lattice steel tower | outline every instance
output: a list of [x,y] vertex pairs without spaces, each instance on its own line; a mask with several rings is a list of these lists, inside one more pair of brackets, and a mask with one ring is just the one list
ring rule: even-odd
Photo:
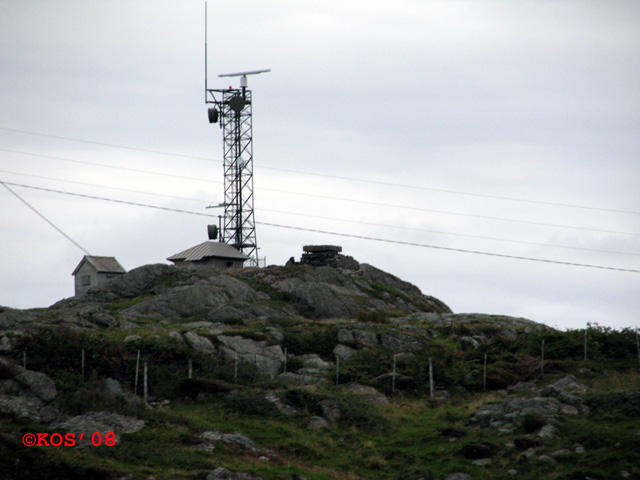
[[215,105],[208,110],[209,123],[219,123],[223,133],[224,202],[218,206],[224,206],[224,214],[221,218],[219,229],[220,241],[227,243],[248,256],[250,265],[258,266],[258,250],[256,238],[254,211],[253,180],[252,104],[252,93],[247,87],[247,76],[267,72],[271,70],[258,70],[219,75],[221,77],[240,77],[240,88],[216,89],[206,89],[206,103]]

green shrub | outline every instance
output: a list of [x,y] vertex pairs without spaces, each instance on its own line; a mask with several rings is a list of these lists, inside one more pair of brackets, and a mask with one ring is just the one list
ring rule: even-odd
[[228,408],[238,413],[245,415],[250,415],[276,417],[282,415],[274,404],[265,399],[265,395],[263,392],[241,391],[237,391],[225,397],[223,404]]
[[640,391],[626,391],[622,392],[616,392],[594,395],[587,398],[585,402],[591,409],[595,415],[603,414],[608,417],[617,416],[623,418],[625,417],[640,418]]
[[358,322],[365,323],[388,323],[388,316],[386,313],[379,310],[361,310],[356,314],[356,318]]
[[333,349],[337,343],[337,329],[334,327],[324,327],[320,328],[290,329],[284,332],[283,348],[287,348],[289,353],[296,355],[302,355],[312,353],[322,356],[326,358],[332,356]]
[[390,421],[386,418],[376,411],[375,407],[363,400],[357,397],[344,395],[336,398],[340,411],[339,424],[344,428],[355,427],[370,433],[376,433],[386,431],[390,426]]
[[488,442],[479,442],[477,443],[471,443],[463,445],[460,452],[465,458],[472,459],[476,459],[489,458],[493,456],[497,451],[497,447],[495,444]]
[[546,423],[546,418],[544,415],[537,413],[528,413],[524,415],[521,424],[521,426],[525,433],[532,433],[541,429]]

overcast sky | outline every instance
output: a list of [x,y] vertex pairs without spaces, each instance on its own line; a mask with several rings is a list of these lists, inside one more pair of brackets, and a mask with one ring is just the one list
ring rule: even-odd
[[[218,78],[219,73],[270,68],[273,72],[249,78],[253,99],[255,214],[260,255],[269,264],[283,264],[292,256],[299,258],[305,244],[342,244],[343,253],[394,274],[447,303],[454,312],[477,312],[518,316],[561,328],[583,328],[588,321],[623,329],[640,323],[640,1],[440,1],[418,0],[348,1],[239,0],[209,3],[209,88],[238,87],[238,79]],[[204,1],[2,0],[0,11],[0,181],[215,215],[205,206],[223,201],[222,130],[207,122],[204,88]],[[126,269],[165,261],[169,256],[206,240],[206,225],[218,219],[120,204],[9,185],[11,189],[92,255],[115,256]],[[72,272],[85,253],[0,185],[0,304],[16,308],[45,307],[73,294]],[[413,246],[261,225],[267,223],[425,245]],[[633,270],[629,272],[482,255],[470,251]]]

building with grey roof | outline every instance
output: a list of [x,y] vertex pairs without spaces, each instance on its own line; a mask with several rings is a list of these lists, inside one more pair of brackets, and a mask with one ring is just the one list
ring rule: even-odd
[[242,268],[244,262],[250,258],[226,243],[214,241],[207,241],[170,257],[166,260],[172,261],[176,266],[192,265],[194,264],[201,265],[211,265],[221,269],[229,269]]
[[126,271],[118,261],[114,257],[92,256],[88,255],[83,257],[82,261],[78,265],[72,274],[75,278],[75,296],[84,294],[91,288],[105,282],[111,278],[124,274]]

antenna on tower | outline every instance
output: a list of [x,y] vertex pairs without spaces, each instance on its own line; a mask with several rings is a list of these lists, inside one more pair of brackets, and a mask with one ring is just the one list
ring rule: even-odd
[[270,69],[254,70],[219,75],[219,77],[240,77],[240,88],[209,89],[207,77],[206,4],[205,2],[205,103],[212,105],[208,110],[209,123],[219,123],[223,133],[224,202],[217,206],[225,208],[224,215],[220,217],[220,225],[217,233],[220,241],[229,244],[249,257],[249,261],[253,266],[258,266],[258,251],[255,228],[253,186],[252,100],[252,92],[248,88],[247,76],[270,72]]
[[208,55],[207,51],[208,41],[208,32],[207,17],[208,19],[207,10],[207,3],[205,0],[205,47],[204,51],[205,61],[205,102],[207,101],[208,81]]

